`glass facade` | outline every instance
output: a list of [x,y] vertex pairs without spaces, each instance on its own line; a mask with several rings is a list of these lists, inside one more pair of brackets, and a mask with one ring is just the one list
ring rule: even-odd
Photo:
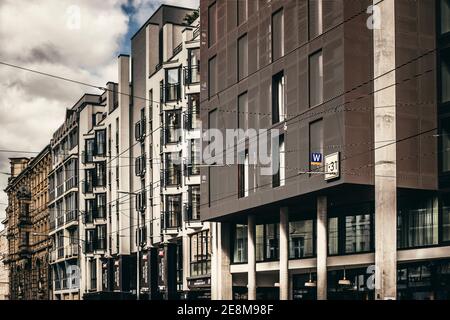
[[406,197],[399,200],[398,214],[397,231],[397,243],[399,249],[420,247],[434,245],[438,244],[438,204],[437,197],[422,197],[418,198]]
[[240,263],[247,262],[248,256],[248,230],[247,225],[239,224],[238,223],[235,227],[234,244],[233,250],[234,248],[233,261],[235,263]]
[[450,200],[449,195],[445,195],[447,196],[442,200],[441,210],[442,214],[442,241],[445,242],[449,242],[450,240]]
[[301,221],[293,221],[289,223],[289,258],[294,259],[312,257],[314,254],[314,243],[315,239],[314,230],[314,224],[313,220],[305,220]]

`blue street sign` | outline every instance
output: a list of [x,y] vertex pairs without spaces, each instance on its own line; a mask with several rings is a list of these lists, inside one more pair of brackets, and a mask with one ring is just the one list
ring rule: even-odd
[[322,154],[320,153],[311,153],[311,157],[310,162],[311,160],[311,165],[320,166],[322,163]]

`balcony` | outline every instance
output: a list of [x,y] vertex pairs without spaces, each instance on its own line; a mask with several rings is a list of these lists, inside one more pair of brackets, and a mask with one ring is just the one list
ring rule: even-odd
[[167,126],[163,128],[162,127],[161,138],[161,145],[171,144],[175,144],[181,142],[181,136],[180,127],[178,126]]
[[74,222],[78,221],[78,211],[76,210],[71,210],[66,213],[66,224],[71,223],[69,222]]
[[64,185],[61,181],[61,184],[58,185],[56,189],[57,190],[56,195],[58,197],[60,197],[64,192]]
[[95,245],[93,241],[89,242],[85,242],[84,249],[85,249],[84,252],[87,253],[93,253],[95,249]]
[[64,247],[61,247],[57,248],[57,259],[63,259],[64,257]]
[[160,89],[160,98],[162,103],[170,102],[174,102],[180,100],[181,98],[181,88],[179,83],[175,84],[167,84],[165,85],[161,84]]
[[49,254],[49,263],[53,263],[57,261],[57,250],[54,249],[50,251]]
[[173,229],[177,229],[181,228],[181,212],[178,210],[170,210],[168,211],[164,211],[161,215],[161,228],[164,230]]
[[86,211],[83,215],[83,220],[82,218],[83,224],[86,224],[93,223],[94,219],[94,211],[96,210],[92,210],[90,211]]
[[77,186],[77,177],[75,175],[71,176],[67,181],[66,179],[65,186],[66,190],[69,190]]
[[190,176],[199,175],[200,173],[200,166],[196,163],[190,163],[185,165],[185,171],[184,171],[186,176]]
[[135,137],[136,141],[138,141],[142,142],[145,140],[146,126],[146,120],[147,119],[143,118],[135,124]]
[[136,210],[142,213],[145,212],[146,208],[146,191],[144,190],[142,191],[136,195]]
[[176,186],[177,187],[181,186],[181,165],[175,165],[174,167],[167,169],[165,169],[161,170],[161,186],[164,187],[172,187]]
[[197,65],[193,66],[188,66],[183,68],[184,78],[184,82],[185,86],[188,86],[200,83],[200,67]]
[[60,227],[64,225],[64,214],[62,213],[60,214],[58,214],[57,219],[57,227]]
[[135,175],[141,177],[142,177],[145,175],[146,169],[146,157],[147,156],[143,155],[138,157],[135,159]]
[[79,245],[74,243],[75,244],[70,244],[70,245],[65,247],[65,255],[66,259],[77,258],[79,254]]

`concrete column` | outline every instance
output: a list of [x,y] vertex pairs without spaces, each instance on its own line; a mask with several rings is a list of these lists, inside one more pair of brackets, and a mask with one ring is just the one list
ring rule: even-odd
[[317,246],[316,244],[317,252],[317,300],[327,300],[327,196],[319,196],[317,199]]
[[289,300],[289,272],[288,268],[289,258],[288,244],[289,238],[289,213],[287,207],[281,207],[280,210],[280,245],[279,249],[280,255],[279,277],[280,291],[280,300]]
[[253,215],[249,215],[248,218],[248,286],[247,284],[248,290],[248,300],[256,300],[256,261],[255,238],[255,218]]
[[376,268],[375,279],[375,299],[396,299],[397,267],[396,249],[397,205],[396,148],[396,81],[395,70],[396,66],[395,55],[395,0],[376,0],[372,3],[378,7],[381,21],[379,29],[374,29],[373,35],[374,43],[374,132],[375,150],[374,154],[375,166],[375,261]]

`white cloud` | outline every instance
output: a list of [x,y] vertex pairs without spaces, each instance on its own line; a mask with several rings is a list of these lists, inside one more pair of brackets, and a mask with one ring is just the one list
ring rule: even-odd
[[[198,0],[175,1],[145,0],[105,0],[101,1],[83,0],[0,0],[0,61],[9,63],[101,86],[108,81],[117,81],[117,55],[120,51],[128,31],[130,17],[123,11],[122,6],[131,4],[135,10],[131,19],[139,24],[144,22],[162,2],[179,6],[198,7]],[[86,92],[100,93],[94,89],[71,83],[42,76],[0,65],[0,149],[39,151],[48,143],[52,134],[63,121],[66,109],[71,107]],[[24,155],[8,153],[0,153],[0,172],[9,172],[8,157]],[[0,220],[4,215],[4,205],[7,201],[6,193],[0,192]],[[0,188],[5,189],[7,181],[7,176],[0,173]]]

